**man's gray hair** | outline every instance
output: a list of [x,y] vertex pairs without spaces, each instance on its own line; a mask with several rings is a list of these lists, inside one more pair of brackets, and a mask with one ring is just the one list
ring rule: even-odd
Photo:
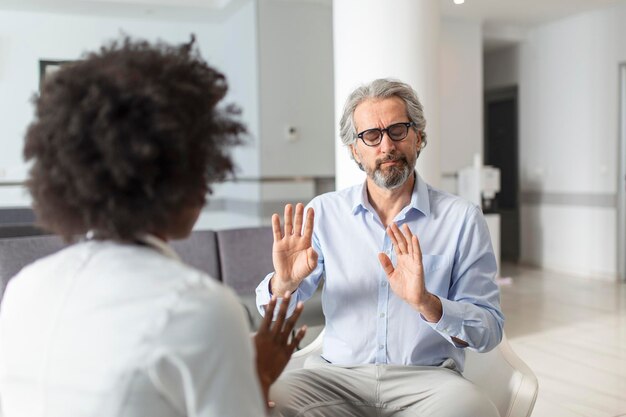
[[421,149],[427,144],[425,128],[426,124],[423,111],[423,107],[418,98],[416,93],[411,86],[398,80],[390,79],[376,79],[370,83],[360,86],[351,93],[346,102],[340,122],[340,136],[343,143],[348,146],[354,143],[357,139],[357,133],[353,117],[356,107],[365,100],[370,99],[383,99],[393,97],[397,97],[403,100],[406,106],[409,121],[414,123],[413,129],[419,134],[422,140]]

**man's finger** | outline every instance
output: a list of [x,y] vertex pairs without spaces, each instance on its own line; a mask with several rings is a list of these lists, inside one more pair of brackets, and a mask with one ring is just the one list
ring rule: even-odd
[[394,272],[394,268],[392,263],[388,256],[384,253],[379,253],[378,256],[379,261],[381,264],[386,275],[389,276]]
[[282,235],[281,230],[280,219],[278,214],[274,213],[271,219],[274,242],[277,242],[281,240],[283,236]]
[[284,213],[284,236],[287,236],[286,237],[291,235],[293,231],[293,207],[290,203],[285,206]]
[[407,240],[402,232],[396,223],[392,223],[393,228],[392,229],[400,248],[403,254],[404,253],[408,253],[407,242]]
[[407,251],[408,254],[414,255],[413,240],[413,235],[407,223],[406,222],[403,226],[403,233],[406,239]]
[[300,236],[302,232],[303,216],[304,210],[304,206],[301,202],[296,204],[295,219],[294,229],[293,231],[295,235]]
[[393,223],[388,227],[393,237],[392,241],[394,242],[394,248],[397,255],[399,255],[407,253],[406,241],[403,235],[398,228],[397,224]]
[[419,261],[420,264],[422,264],[422,256],[421,247],[419,243],[419,240],[416,235],[412,235],[412,242],[414,250],[414,255],[413,255],[415,260]]
[[318,255],[316,251],[311,247],[307,250],[307,266],[309,266],[309,268],[314,269],[317,264],[318,259]]
[[306,219],[304,227],[303,237],[310,243],[310,241],[312,237],[314,221],[314,211],[312,208],[308,208],[306,214]]

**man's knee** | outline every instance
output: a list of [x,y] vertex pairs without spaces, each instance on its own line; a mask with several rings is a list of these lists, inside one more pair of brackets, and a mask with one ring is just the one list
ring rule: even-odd
[[292,376],[292,372],[286,372],[273,384],[270,390],[270,400],[275,403],[271,416],[284,417],[295,415],[295,414],[289,412],[295,410],[295,406],[294,402],[301,398],[300,394],[301,386],[297,383],[300,378],[296,375]]
[[499,417],[499,412],[495,406],[484,392],[479,387],[468,381],[463,379],[458,381],[458,383],[448,384],[445,389],[441,390],[436,401],[435,407],[439,410],[431,415],[441,417]]
[[369,404],[363,403],[360,389],[355,391],[354,378],[350,379],[343,370],[324,367],[316,368],[295,370],[283,374],[272,387],[270,393],[270,399],[275,402],[275,408],[271,412],[272,417],[326,417],[331,416],[360,417],[368,415]]
[[310,376],[307,371],[303,369],[284,373],[272,386],[270,392],[270,400],[274,402],[275,406],[270,415],[280,417],[294,417],[300,414],[303,409],[319,400],[315,395],[316,391],[310,386],[312,381]]

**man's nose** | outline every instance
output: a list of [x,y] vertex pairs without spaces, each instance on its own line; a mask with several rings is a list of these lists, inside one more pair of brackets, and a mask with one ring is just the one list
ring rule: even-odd
[[387,132],[382,132],[382,136],[380,145],[380,151],[384,153],[388,153],[396,148],[396,144],[389,136]]

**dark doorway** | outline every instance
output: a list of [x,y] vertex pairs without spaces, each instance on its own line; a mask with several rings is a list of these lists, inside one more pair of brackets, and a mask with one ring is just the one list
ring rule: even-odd
[[496,196],[496,208],[501,217],[501,260],[509,262],[518,262],[520,254],[519,184],[518,175],[518,110],[517,87],[510,87],[485,92],[485,122],[484,155],[485,164],[497,167],[501,172],[501,190]]

